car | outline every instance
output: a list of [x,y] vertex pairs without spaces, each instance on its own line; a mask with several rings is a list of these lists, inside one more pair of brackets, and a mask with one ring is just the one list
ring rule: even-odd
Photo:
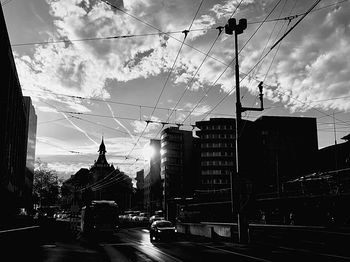
[[149,224],[152,225],[152,223],[158,220],[164,220],[164,217],[161,217],[157,215],[152,215],[154,216],[151,216],[149,220]]
[[153,241],[171,239],[175,239],[177,231],[175,226],[172,223],[172,222],[165,220],[158,220],[154,222],[153,222],[150,228],[150,239],[151,243]]

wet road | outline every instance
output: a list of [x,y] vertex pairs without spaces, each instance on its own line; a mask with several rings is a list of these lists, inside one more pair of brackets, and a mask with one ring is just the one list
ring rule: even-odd
[[97,237],[87,238],[80,234],[75,236],[71,234],[67,225],[55,223],[13,232],[2,232],[2,261],[11,261],[66,262],[88,261],[95,262],[128,262],[155,261],[159,262],[188,261],[212,262],[241,261],[350,261],[350,250],[348,246],[350,239],[350,229],[337,231],[332,229],[290,228],[279,226],[251,226],[251,234],[254,241],[248,246],[240,245],[227,239],[213,239],[196,237],[183,234],[179,234],[175,240],[150,242],[148,227],[123,228],[109,238],[101,238]]
[[176,240],[150,242],[149,231],[145,228],[135,228],[133,229],[122,229],[108,241],[100,243],[110,257],[112,261],[163,261],[167,262],[182,261],[232,261],[232,258],[238,258],[240,259],[235,261],[268,261],[261,258],[242,253],[235,252],[228,249],[232,244],[228,243],[210,242],[198,239],[187,239],[183,236],[178,236]]
[[207,239],[195,238],[190,238],[180,234],[176,240],[163,242],[150,242],[149,233],[147,228],[131,228],[129,229],[121,229],[112,237],[99,242],[100,246],[104,249],[112,262],[117,261],[124,262],[135,261],[139,262],[144,261],[162,261],[166,262],[191,261],[218,261],[222,262],[227,261],[295,261],[299,260],[306,261],[350,261],[350,257],[343,256],[339,256],[332,254],[315,252],[299,248],[292,248],[280,246],[270,247],[262,245],[256,246],[244,246],[226,241],[211,241]]

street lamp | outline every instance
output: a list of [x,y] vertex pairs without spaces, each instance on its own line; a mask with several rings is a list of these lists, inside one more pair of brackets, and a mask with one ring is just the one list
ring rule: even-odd
[[[236,150],[236,172],[235,181],[233,181],[233,171],[231,174],[231,197],[232,213],[234,214],[235,209],[234,206],[236,205],[237,218],[238,228],[238,234],[239,242],[243,244],[248,243],[249,239],[248,221],[245,213],[242,209],[242,205],[241,200],[243,197],[241,193],[241,184],[240,163],[239,159],[240,155],[240,146],[241,124],[241,113],[248,110],[257,111],[263,111],[263,96],[262,92],[263,88],[263,83],[261,82],[258,87],[259,89],[259,98],[261,103],[261,107],[259,108],[242,107],[240,100],[240,85],[239,74],[238,51],[238,35],[243,33],[243,32],[247,27],[247,19],[240,19],[238,25],[235,18],[230,18],[225,26],[225,33],[231,35],[234,33],[235,39],[235,69],[236,91],[236,128],[235,132]],[[234,191],[234,182],[237,185]]]

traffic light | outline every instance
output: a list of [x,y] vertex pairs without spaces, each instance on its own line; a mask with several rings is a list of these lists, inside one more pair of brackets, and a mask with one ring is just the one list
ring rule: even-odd
[[225,33],[231,35],[232,35],[234,30],[236,30],[236,20],[235,18],[231,18],[227,21],[229,22],[225,25]]

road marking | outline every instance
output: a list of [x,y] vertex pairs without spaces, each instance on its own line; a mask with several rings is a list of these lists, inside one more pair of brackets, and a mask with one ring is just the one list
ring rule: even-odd
[[293,248],[286,247],[280,246],[281,247],[277,247],[279,248],[291,251],[299,251],[301,252],[314,254],[319,255],[335,258],[339,258],[343,259],[348,260],[350,261],[350,257],[346,257],[338,255],[323,253],[316,252],[309,250]]
[[44,248],[53,248],[57,246],[54,244],[46,244],[41,246]]
[[[153,244],[145,242],[132,240],[132,239],[127,238],[126,241],[130,242],[127,244],[131,244],[135,245],[135,248],[140,251],[144,253],[149,256],[152,256],[156,258],[156,261],[163,261],[158,255],[157,257],[157,253],[161,254],[174,261],[181,262],[183,262],[183,260],[177,258],[169,254],[164,252],[157,248],[153,246]],[[152,253],[146,253],[150,251],[151,248]]]
[[270,262],[270,260],[266,260],[261,258],[255,257],[240,253],[228,250],[223,249],[221,248],[213,247],[205,245],[202,245],[202,246],[213,249],[228,253],[234,254],[240,256],[252,259],[259,261]]
[[0,231],[0,235],[2,233],[4,233],[19,231],[31,229],[35,229],[35,228],[39,229],[41,227],[37,226],[31,226],[29,227],[17,228],[5,230]]

